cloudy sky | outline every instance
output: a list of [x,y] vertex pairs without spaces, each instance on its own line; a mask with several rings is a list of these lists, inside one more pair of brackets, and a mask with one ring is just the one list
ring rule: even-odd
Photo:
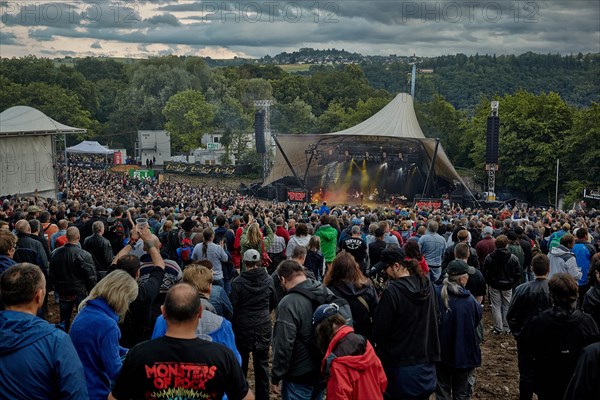
[[127,1],[88,0],[68,1],[46,0],[0,0],[0,53],[2,57],[22,56],[30,54],[40,57],[86,56],[143,57],[171,54],[209,56],[214,58],[259,57],[310,47],[319,49],[336,48],[369,55],[411,55],[430,56],[459,53],[518,54],[529,51],[540,53],[576,53],[600,52],[600,1],[451,1],[347,0],[325,1],[242,0],[234,1],[152,0]]

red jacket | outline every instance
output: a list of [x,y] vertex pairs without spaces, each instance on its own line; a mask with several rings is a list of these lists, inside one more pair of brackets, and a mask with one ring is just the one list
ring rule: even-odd
[[[322,371],[327,378],[327,400],[382,400],[387,384],[387,379],[381,363],[370,343],[361,336],[355,335],[345,338],[353,332],[353,328],[345,326],[338,329],[329,345],[324,359],[322,363]],[[343,338],[354,340],[356,345],[362,345],[366,342],[364,354],[354,356],[348,355],[336,357],[332,352]]]
[[290,233],[284,227],[280,226],[279,225],[276,229],[275,234],[276,235],[281,237],[284,238],[286,247],[290,239]]

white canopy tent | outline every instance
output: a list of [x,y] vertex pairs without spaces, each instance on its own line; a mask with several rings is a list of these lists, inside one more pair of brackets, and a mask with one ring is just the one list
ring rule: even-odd
[[82,141],[82,142],[74,146],[66,148],[67,153],[84,154],[99,154],[104,155],[113,154],[115,150],[108,149],[107,147],[103,146],[96,141]]
[[54,120],[35,108],[24,106],[17,106],[4,110],[0,115],[0,195],[33,193],[37,190],[38,194],[44,197],[54,197],[57,189],[53,155],[55,151],[53,136],[77,133],[85,133],[86,129],[77,128],[68,126]]

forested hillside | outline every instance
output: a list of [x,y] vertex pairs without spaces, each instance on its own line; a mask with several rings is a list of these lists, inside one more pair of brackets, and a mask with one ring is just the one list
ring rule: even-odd
[[[61,60],[30,58],[0,59],[0,111],[15,105],[29,105],[66,124],[89,129],[85,138],[93,138],[111,146],[132,149],[138,129],[169,129],[173,139],[173,154],[184,153],[199,146],[202,135],[209,132],[223,132],[223,145],[242,162],[261,163],[255,152],[247,149],[246,134],[253,131],[254,100],[271,99],[275,101],[271,116],[272,131],[279,134],[326,133],[350,127],[368,118],[389,102],[397,91],[406,91],[411,65],[397,57],[364,58],[348,64],[324,63],[312,65],[301,74],[290,73],[265,58],[262,65],[256,60],[243,64],[240,59],[220,63],[195,57],[164,57],[141,60],[119,60],[96,58]],[[491,100],[500,100],[501,134],[499,186],[524,193],[530,198],[550,200],[553,189],[553,166],[559,157],[565,172],[562,188],[575,194],[586,184],[597,183],[600,175],[600,105],[600,58],[599,54],[570,56],[524,54],[520,56],[447,56],[428,59],[414,59],[422,73],[417,74],[416,109],[418,118],[426,137],[439,137],[448,156],[456,166],[471,169],[482,177],[486,118]],[[82,137],[70,137],[71,142],[79,141]]]

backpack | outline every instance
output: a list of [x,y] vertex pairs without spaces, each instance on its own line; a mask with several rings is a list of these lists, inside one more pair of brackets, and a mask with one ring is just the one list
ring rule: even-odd
[[112,233],[115,236],[122,240],[125,236],[125,229],[123,224],[120,219],[116,219],[114,223],[110,225],[109,226],[108,231]]
[[551,248],[558,247],[556,246],[560,245],[560,241],[561,237],[555,234],[551,241],[549,242],[548,249],[549,251],[553,249]]
[[191,238],[184,237],[180,242],[180,246],[177,250],[178,255],[183,264],[186,265],[190,264],[192,260],[192,253],[194,247]]
[[310,300],[312,305],[311,322],[312,330],[311,335],[308,340],[300,343],[305,346],[311,358],[316,365],[320,365],[323,355],[317,344],[315,331],[315,327],[312,323],[312,315],[320,305],[334,303],[338,305],[340,313],[346,320],[346,325],[352,327],[353,325],[352,312],[348,301],[336,295],[330,290],[324,286],[322,288],[325,293],[326,291],[326,300],[323,302],[320,301],[319,296],[312,291],[304,287],[300,288],[296,286],[288,291],[285,295],[289,295],[291,293],[296,293],[301,295]]
[[322,281],[324,257],[320,251],[312,251],[308,250],[307,253],[304,264],[305,268],[311,271],[314,275],[317,280]]

